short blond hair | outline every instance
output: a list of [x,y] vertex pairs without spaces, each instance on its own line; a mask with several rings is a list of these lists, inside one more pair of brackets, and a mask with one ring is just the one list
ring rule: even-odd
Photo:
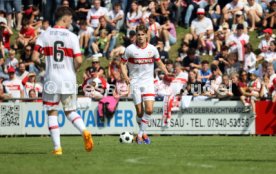
[[15,54],[15,50],[11,49],[10,48],[9,54],[13,54],[14,55]]

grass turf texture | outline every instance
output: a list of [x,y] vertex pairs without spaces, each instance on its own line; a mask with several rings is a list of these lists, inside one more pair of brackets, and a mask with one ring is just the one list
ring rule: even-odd
[[276,154],[275,150],[276,144],[276,137],[238,136],[155,136],[151,137],[153,143],[149,145],[125,144],[120,144],[117,136],[100,136],[94,137],[95,145],[94,151],[90,153],[85,152],[81,136],[74,137],[62,136],[63,156],[53,156],[50,152],[52,145],[50,138],[46,137],[32,137],[0,138],[0,170],[2,174],[7,173],[60,173],[105,173],[120,174],[125,173],[129,174],[136,173],[151,174],[156,173],[191,174],[189,173],[220,174],[272,173],[276,173]]

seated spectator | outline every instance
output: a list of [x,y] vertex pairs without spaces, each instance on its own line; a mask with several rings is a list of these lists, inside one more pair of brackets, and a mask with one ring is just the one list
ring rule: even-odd
[[255,101],[259,99],[260,96],[261,84],[259,80],[256,75],[257,74],[251,73],[250,76],[250,81],[244,91],[242,97],[241,95],[241,100],[245,107],[244,110],[244,112],[249,112],[250,110],[250,104],[252,107],[253,114],[255,114]]
[[276,102],[276,78],[273,79],[273,84],[269,89],[269,93],[272,97],[272,102]]
[[92,28],[87,26],[87,24],[85,20],[80,20],[79,24],[80,28],[80,29],[78,33],[79,41],[81,49],[81,52],[87,54],[88,52],[88,48],[89,40],[92,34],[93,34],[93,30]]
[[191,95],[195,97],[202,95],[203,91],[203,86],[201,82],[197,80],[197,75],[196,71],[192,70],[190,71],[189,72],[189,79],[188,81],[186,91],[187,89],[187,95]]
[[2,84],[2,81],[0,84],[0,102],[2,102],[8,99],[12,98],[11,94],[6,94],[4,88]]
[[178,50],[178,57],[176,59],[177,62],[182,62],[183,60],[187,55],[187,53],[189,49],[189,44],[185,42],[184,41],[181,45],[181,46]]
[[261,5],[256,2],[254,1],[256,0],[247,0],[247,3],[245,3],[244,9],[248,18],[250,23],[251,23],[251,27],[250,27],[249,31],[254,31],[256,29],[256,25],[261,21],[261,18],[263,14],[263,11]]
[[104,29],[100,31],[100,35],[96,41],[92,43],[92,48],[94,55],[92,56],[99,56],[99,54],[100,52],[100,55],[103,55],[103,57],[107,57],[107,53],[109,44],[108,33],[105,29]]
[[218,52],[218,53],[214,58],[213,62],[211,63],[217,65],[222,73],[223,74],[225,73],[226,67],[229,67],[228,57],[229,55],[228,51],[228,47],[227,46],[223,46],[221,52]]
[[78,0],[76,10],[75,9],[76,13],[76,17],[77,21],[84,20],[86,20],[87,15],[89,10],[90,10],[91,6],[90,1],[88,0]]
[[116,28],[117,31],[120,31],[122,29],[124,22],[124,13],[122,9],[121,11],[121,4],[119,3],[115,3],[113,7],[113,10],[109,11],[107,15],[107,19],[106,19],[108,23],[112,25],[112,26]]
[[226,5],[223,9],[222,11],[223,17],[223,22],[228,22],[230,25],[231,26],[233,21],[233,17],[236,12],[239,11],[243,10],[244,6],[243,2],[242,2],[239,0],[232,0],[232,2],[227,4]]
[[82,85],[85,96],[92,98],[94,100],[100,100],[104,95],[107,88],[107,83],[105,79],[101,77],[98,77],[97,69],[94,67],[90,67],[89,69],[90,77],[84,81],[83,85]]
[[112,79],[116,78],[114,76],[115,72],[121,73],[120,66],[120,58],[114,58],[110,63],[109,61],[108,72],[108,77]]
[[276,78],[276,74],[272,63],[268,63],[267,69],[267,73],[269,77],[270,81],[269,79],[270,83],[271,86],[273,83],[273,79]]
[[91,6],[90,10],[89,10],[86,18],[88,26],[89,26],[96,30],[96,29],[99,25],[99,21],[100,17],[105,17],[103,16],[107,15],[108,11],[105,7],[101,7],[101,1],[99,0],[94,0],[93,2],[93,6]]
[[219,28],[217,32],[215,34],[215,44],[217,52],[221,52],[221,48],[224,44],[225,45],[226,40],[227,40],[231,33],[231,29],[230,31],[228,23],[223,23]]
[[238,24],[242,24],[244,27],[244,33],[248,33],[248,24],[245,19],[243,14],[242,11],[237,11],[237,13],[236,11],[233,19],[233,23],[231,28],[234,33],[238,32],[237,31],[237,26]]
[[42,21],[42,25],[41,28],[38,29],[38,35],[41,34],[49,28],[51,27],[49,21],[45,19]]
[[91,76],[91,72],[89,70],[90,68],[94,68],[96,69],[96,73],[94,73],[98,76],[96,77],[102,77],[106,74],[104,74],[104,69],[105,68],[101,67],[99,60],[100,59],[95,57],[93,58],[92,59],[92,66],[91,66],[86,69],[86,73],[85,71],[83,75],[84,80],[86,80],[91,77],[90,74]]
[[40,14],[40,11],[38,7],[34,6],[32,6],[32,10],[30,16],[29,18],[28,16],[29,22],[30,20],[30,25],[36,30],[38,30],[42,25],[43,18]]
[[25,19],[27,18],[23,19],[22,24],[22,29],[20,31],[18,38],[16,39],[16,43],[14,45],[14,49],[18,49],[18,46],[22,46],[24,47],[28,45],[29,44],[33,45],[34,43],[35,45],[36,37],[37,37],[35,29],[30,25],[30,23],[29,19]]
[[5,61],[3,56],[2,55],[0,51],[0,79],[8,79],[9,77],[6,73],[5,66],[4,65]]
[[261,85],[260,98],[268,98],[269,94],[269,90],[271,86],[270,85],[269,80],[269,76],[266,74],[265,73],[262,79],[264,80],[261,81]]
[[43,87],[41,83],[36,82],[36,73],[32,72],[30,72],[22,81],[23,86],[24,84],[25,90],[25,97],[27,98],[31,98],[29,94],[31,90],[34,90],[35,94],[35,97],[33,98],[37,98],[37,97],[42,95],[42,93]]
[[206,90],[204,94],[205,95],[211,97],[215,97],[215,91],[218,90],[219,85],[223,82],[222,81],[221,73],[217,65],[213,65],[212,63],[211,68],[211,74],[212,74],[210,78],[208,79],[207,80],[205,85],[204,86],[204,87]]
[[241,93],[239,85],[240,83],[240,78],[238,73],[234,72],[235,73],[230,74],[230,78],[232,82],[232,88],[233,98],[234,100],[239,99],[240,99]]
[[187,10],[185,16],[184,24],[184,28],[186,28],[187,29],[192,19],[192,14],[193,16],[194,11],[196,11],[199,9],[197,8],[202,8],[204,9],[206,7],[207,3],[205,0],[190,0],[192,1],[187,1],[188,5]]
[[[15,75],[15,70],[12,66],[8,68],[8,70],[9,80],[5,80],[3,83],[4,88],[5,86],[5,91],[13,97],[11,98],[23,98],[24,96],[24,88],[22,84],[21,80],[17,79]],[[17,101],[19,101],[18,99]]]
[[149,28],[148,32],[149,34],[148,38],[150,38],[150,43],[154,45],[156,45],[158,40],[160,37],[161,26],[160,25],[157,21],[156,23],[156,17],[154,15],[150,15],[149,18],[149,25],[148,29]]
[[13,33],[12,29],[8,27],[6,20],[2,20],[4,21],[0,21],[0,34],[1,32],[0,36],[2,36],[3,45],[4,47],[2,51],[3,56],[5,56],[6,52],[7,54],[10,49],[10,38],[13,34]]
[[244,62],[243,69],[248,72],[251,73],[253,73],[256,69],[256,56],[253,52],[253,49],[251,44],[247,44],[243,47],[245,48]]
[[22,63],[24,63],[27,70],[27,71],[31,72],[35,72],[37,74],[41,73],[40,72],[40,71],[39,67],[36,66],[32,60],[32,50],[33,52],[31,45],[28,45],[24,48],[24,52],[21,54],[19,62]]
[[176,31],[174,24],[168,19],[170,18],[164,18],[164,23],[161,27],[161,38],[165,44],[164,50],[167,51],[169,51],[171,46],[175,44],[177,40]]
[[116,82],[115,90],[113,92],[113,96],[118,100],[123,97],[129,97],[130,95],[130,86],[127,84],[126,83],[122,77],[122,74],[118,73],[117,72],[115,76]]
[[160,57],[160,59],[161,59],[163,63],[167,61],[168,59],[169,61],[169,53],[168,52],[164,50],[164,43],[163,42],[159,40],[157,43],[156,47],[159,53]]
[[222,76],[222,82],[219,86],[218,89],[215,90],[215,94],[217,98],[218,97],[220,99],[229,99],[233,96],[232,87],[232,83],[231,83],[228,75],[226,74]]
[[12,50],[12,48],[9,52],[9,56],[5,61],[4,65],[5,69],[5,72],[7,72],[7,70],[9,67],[13,67],[15,70],[18,66],[18,61],[16,57],[15,56],[15,50]]
[[196,55],[195,49],[193,48],[192,48],[188,50],[187,55],[183,60],[182,65],[186,71],[189,71],[193,69],[200,69],[201,67],[200,62],[200,58],[197,56]]
[[267,28],[266,27],[274,28],[276,24],[276,16],[275,18],[276,10],[276,2],[275,0],[271,0],[270,3],[269,9],[265,12],[265,14],[263,22],[263,27]]
[[201,81],[203,85],[203,87],[212,75],[211,70],[209,68],[209,62],[205,60],[206,61],[202,61],[201,63],[201,67],[203,68],[199,69],[198,74],[198,81]]
[[237,72],[239,72],[241,69],[242,64],[238,61],[237,60],[237,54],[233,53],[230,53],[227,58],[228,65],[227,65],[225,69],[225,73],[229,75],[232,73]]
[[188,74],[187,72],[182,70],[182,67],[180,63],[176,62],[174,65],[175,73],[174,72],[174,77],[170,85],[170,87],[172,90],[172,94],[175,95],[180,94],[181,89],[182,89],[187,86],[188,78]]
[[249,36],[246,34],[244,34],[244,28],[243,24],[238,24],[237,27],[237,33],[235,33],[231,34],[226,42],[226,46],[228,46],[230,50],[231,53],[238,53],[238,61],[243,62],[244,62],[244,53],[243,49],[245,44],[249,43]]
[[129,32],[132,30],[136,30],[136,27],[140,24],[142,17],[142,11],[139,9],[138,4],[136,1],[133,1],[131,4],[130,10],[131,11],[127,12],[126,23],[127,33],[127,37],[129,37]]
[[215,28],[218,28],[218,22],[220,21],[221,15],[221,9],[220,5],[217,2],[217,0],[208,0],[208,4],[205,8],[206,14],[207,14],[206,16],[211,19],[213,23]]
[[271,43],[270,41],[269,47],[266,52],[263,52],[258,56],[257,61],[265,60],[266,61],[270,63],[273,63],[274,65],[275,70],[276,68],[275,64],[276,66],[276,41],[272,41]]
[[272,37],[273,31],[272,29],[268,28],[264,30],[263,29],[264,37],[260,42],[258,46],[258,47],[261,51],[263,53],[267,52],[269,50],[270,44],[273,40],[274,42],[274,38]]
[[214,39],[214,35],[213,31],[207,30],[206,35],[203,36],[203,43],[204,41],[203,48],[203,54],[201,55],[206,55],[206,52],[208,52],[209,56],[213,56],[213,51],[215,48]]
[[22,81],[24,78],[28,76],[29,72],[27,71],[26,70],[25,64],[21,62],[20,64],[19,62],[19,67],[17,71],[16,72],[16,78]]
[[208,30],[209,34],[213,33],[213,26],[212,22],[210,18],[205,17],[205,10],[201,8],[200,7],[197,11],[197,18],[192,21],[191,28],[191,33],[186,34],[185,38],[185,42],[190,43],[190,42],[194,42],[195,43],[194,47],[198,48],[196,49],[205,48],[206,46],[204,39],[204,36],[206,36]]

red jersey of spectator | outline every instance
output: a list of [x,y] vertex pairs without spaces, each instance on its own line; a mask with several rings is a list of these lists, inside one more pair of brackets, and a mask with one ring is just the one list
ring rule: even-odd
[[3,39],[4,47],[9,50],[10,48],[10,38],[11,34],[7,31],[5,30],[3,33]]
[[31,27],[26,28],[24,27],[23,27],[20,32],[20,34],[21,34],[26,38],[30,38],[33,37],[31,38],[35,37],[35,29]]

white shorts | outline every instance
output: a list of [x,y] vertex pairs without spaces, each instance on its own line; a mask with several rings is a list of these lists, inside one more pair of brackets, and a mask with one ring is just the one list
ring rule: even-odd
[[152,82],[146,81],[142,81],[131,83],[131,92],[133,100],[135,105],[139,104],[143,101],[153,101],[155,100],[155,96],[154,83],[152,79]]
[[59,104],[61,100],[62,103],[64,112],[65,111],[69,111],[76,110],[77,106],[77,99],[76,94],[49,94],[44,92],[43,95],[43,105],[44,109],[48,111],[51,110],[56,110],[60,109]]

